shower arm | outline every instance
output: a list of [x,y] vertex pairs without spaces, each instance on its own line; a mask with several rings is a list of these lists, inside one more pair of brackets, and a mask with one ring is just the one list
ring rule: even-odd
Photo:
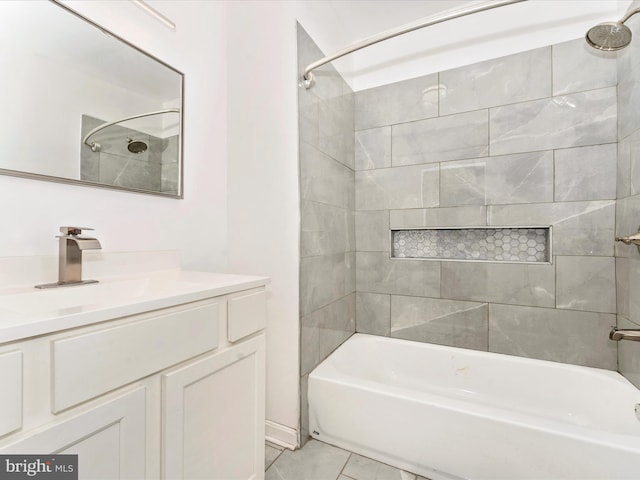
[[640,13],[640,7],[635,9],[634,9],[627,12],[617,23],[622,24],[623,24],[632,16],[638,13]]
[[367,38],[310,64],[305,68],[302,79],[306,89],[310,89],[313,84],[314,80],[313,70],[344,56],[367,47],[398,36],[429,26],[468,15],[528,0],[497,0],[473,6],[432,17],[417,23],[408,24],[393,30],[389,30],[385,32]]
[[87,143],[89,138],[96,133],[110,126],[126,121],[139,118],[161,114],[168,113],[180,113],[180,109],[174,108],[162,110],[135,115],[127,117],[114,121],[105,123],[93,129],[84,136],[82,143],[92,148],[93,151],[95,143],[93,144]]

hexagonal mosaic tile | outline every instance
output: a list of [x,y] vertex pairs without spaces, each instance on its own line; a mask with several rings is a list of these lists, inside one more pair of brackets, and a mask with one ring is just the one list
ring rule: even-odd
[[400,230],[392,232],[392,256],[396,258],[422,258],[517,262],[549,262],[549,228],[503,228],[499,229],[483,228],[469,228],[467,229],[444,229]]

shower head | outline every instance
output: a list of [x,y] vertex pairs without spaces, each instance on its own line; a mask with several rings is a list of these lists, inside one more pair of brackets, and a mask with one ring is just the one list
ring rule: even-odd
[[626,26],[619,22],[605,22],[597,25],[589,29],[585,37],[588,44],[593,48],[604,51],[616,51],[625,48],[631,42],[632,36],[631,30]]
[[630,44],[632,37],[632,32],[624,23],[633,15],[640,12],[640,7],[626,13],[624,17],[617,22],[607,22],[599,24],[589,29],[585,36],[586,42],[593,48],[603,51],[615,51],[623,49]]
[[128,144],[127,148],[129,152],[136,154],[139,154],[144,152],[147,150],[148,146],[145,142],[141,141],[135,141],[131,139],[128,139]]

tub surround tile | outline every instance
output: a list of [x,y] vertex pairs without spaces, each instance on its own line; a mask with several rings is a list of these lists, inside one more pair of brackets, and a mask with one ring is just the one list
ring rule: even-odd
[[593,201],[591,202],[576,202],[493,206],[488,207],[488,219],[490,225],[520,225],[523,221],[530,225],[539,226],[549,225],[553,226],[553,235],[552,246],[554,255],[590,255],[611,256],[613,252],[613,243],[615,216],[615,201]]
[[611,326],[615,320],[615,315],[589,312],[490,304],[489,310],[489,351],[526,357],[615,370],[617,365],[615,342],[609,341],[608,334]]
[[389,229],[389,211],[385,210],[374,210],[370,211],[361,211],[355,212],[355,225],[356,251],[366,251],[389,252],[390,248],[389,241],[390,236]]
[[617,87],[618,95],[617,99],[619,108],[618,115],[618,135],[621,140],[640,128],[640,111],[637,109],[640,104],[640,78],[633,81],[621,81]]
[[438,73],[356,92],[355,97],[355,129],[360,130],[434,117],[438,116]]
[[638,130],[627,137],[624,142],[626,150],[628,155],[629,173],[629,195],[636,195],[640,194],[640,130]]
[[551,96],[551,46],[532,50],[453,69],[440,73],[440,115],[446,115],[501,105],[510,104]]
[[456,300],[463,300],[549,307],[555,307],[555,265],[532,265],[455,262],[442,262],[441,297]]
[[398,296],[393,295],[391,299],[391,337],[487,351],[488,320],[488,304],[471,302],[416,297]]
[[100,152],[99,183],[131,188],[154,191],[160,191],[161,171],[162,166],[158,163],[154,163],[146,161],[140,161],[125,157],[104,152]]
[[398,168],[394,168],[360,171],[355,173],[356,205],[357,211],[433,207],[438,206],[439,198],[439,165],[435,165],[422,165]]
[[480,205],[485,205],[486,201],[485,174],[487,161],[483,159],[468,160],[442,163],[440,171],[440,205],[444,207],[449,206]]
[[353,93],[345,90],[349,87],[345,87],[343,93],[339,96],[324,100],[320,100],[318,106],[318,148],[328,155],[351,169],[355,168],[354,155],[354,124],[353,101]]
[[640,325],[640,300],[639,296],[635,294],[635,289],[640,283],[640,260],[636,259],[616,259],[620,262],[627,261],[627,267],[620,272],[620,280],[624,283],[626,283],[626,287],[623,291],[623,300],[625,296],[629,299],[626,307],[621,313],[630,321]]
[[616,57],[606,52],[600,52],[588,46],[583,37],[552,46],[553,72],[553,95],[560,95],[608,87],[617,86],[617,78]]
[[555,152],[555,200],[560,202],[565,201],[598,200],[616,199],[617,143],[608,144],[557,150]]
[[562,309],[581,310],[595,312],[616,313],[615,272],[615,259],[611,257],[559,256],[556,260],[556,308]]
[[391,336],[391,322],[390,318],[391,306],[391,295],[360,292],[356,292],[356,332],[376,335],[387,336]]
[[301,256],[329,255],[349,251],[355,251],[355,231],[354,212],[339,207],[303,200],[301,204]]
[[317,202],[353,210],[355,194],[354,189],[354,175],[353,171],[317,149],[305,143],[300,143],[300,180],[301,198]]
[[[634,342],[628,342],[620,341],[618,347],[618,370],[634,385],[638,388],[640,388],[640,353],[637,348],[634,348]],[[640,325],[633,323],[626,319],[618,316],[618,328],[627,329],[625,328],[635,329],[640,328]]]
[[421,209],[390,210],[390,229],[408,229],[424,227],[444,227],[471,226],[483,226],[487,224],[487,210],[485,206],[466,206],[462,207],[452,207]]
[[366,170],[370,169],[391,167],[391,126],[375,128],[355,132],[355,170]]
[[[640,224],[640,215],[637,213],[640,212],[640,195],[622,198],[616,202],[615,215],[615,234],[610,238],[628,236],[634,234],[638,231]],[[615,257],[640,258],[640,253],[635,245],[626,245],[621,242],[615,242]]]
[[438,297],[440,292],[440,262],[433,261],[389,259],[389,253],[365,252],[356,252],[356,288],[358,292]]
[[343,297],[355,292],[355,253],[342,253],[341,254],[307,257],[301,258],[300,267],[300,306],[302,315],[306,315]]
[[309,420],[308,386],[308,374],[302,376],[300,380],[300,448],[303,448],[307,444],[310,439]]
[[631,297],[630,295],[631,265],[632,260],[625,258],[615,258],[615,267],[616,283],[615,287],[616,297],[616,311],[619,318],[624,317],[628,319],[630,316],[630,305]]
[[608,143],[617,142],[617,128],[616,87],[601,89],[493,108],[490,109],[491,155],[497,155]]
[[302,449],[295,451],[286,450],[280,455],[266,472],[266,480],[315,480],[334,479],[338,477],[349,458],[350,452],[311,439]]
[[488,155],[488,110],[479,110],[472,112],[459,114],[396,125],[392,126],[392,166],[402,166],[481,157]]
[[359,455],[354,453],[349,459],[342,473],[349,478],[356,480],[416,480],[416,475]]
[[485,178],[486,204],[513,204],[549,202],[553,201],[553,153],[549,151],[544,151],[492,157],[488,159]]
[[618,142],[617,166],[616,179],[616,198],[621,199],[630,195],[631,187],[631,139],[635,134]]

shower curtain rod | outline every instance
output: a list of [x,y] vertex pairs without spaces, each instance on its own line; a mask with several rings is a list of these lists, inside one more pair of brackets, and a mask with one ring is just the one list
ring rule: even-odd
[[520,2],[527,0],[498,0],[475,5],[451,12],[432,17],[417,23],[408,24],[393,30],[389,30],[380,34],[369,37],[310,64],[305,68],[302,80],[307,90],[313,85],[314,79],[313,70],[319,67],[351,53],[375,44],[422,28],[457,18],[476,13]]
[[116,124],[126,121],[139,118],[161,114],[168,113],[180,113],[180,110],[176,108],[167,109],[130,116],[114,121],[105,123],[89,131],[83,139],[82,143],[92,148],[93,151],[93,145],[88,143],[87,144],[87,140],[94,134],[103,129]]

